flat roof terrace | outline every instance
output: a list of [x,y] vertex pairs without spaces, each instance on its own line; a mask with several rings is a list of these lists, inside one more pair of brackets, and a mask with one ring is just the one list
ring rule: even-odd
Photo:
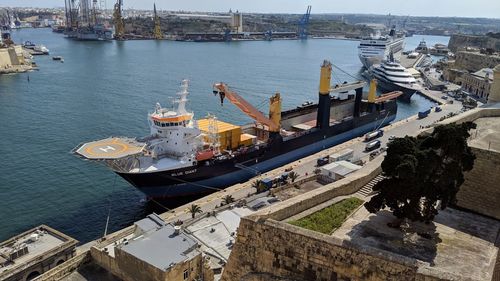
[[60,252],[65,250],[70,247],[75,247],[78,241],[56,230],[44,225],[41,225],[9,239],[0,244],[0,279],[6,278],[44,259],[57,254]]

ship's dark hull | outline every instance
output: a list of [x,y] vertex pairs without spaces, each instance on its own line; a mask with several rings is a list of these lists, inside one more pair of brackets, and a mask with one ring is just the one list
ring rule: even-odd
[[200,163],[196,166],[174,170],[145,173],[117,173],[126,180],[146,194],[148,197],[157,198],[176,197],[211,192],[217,189],[226,187],[240,182],[244,182],[259,173],[265,172],[302,158],[351,139],[360,136],[377,128],[386,125],[395,119],[397,108],[396,101],[385,104],[385,109],[374,109],[374,112],[351,118],[322,130],[318,129],[307,134],[291,139],[284,139],[279,136],[271,139],[267,147],[240,155],[233,158],[212,163]]

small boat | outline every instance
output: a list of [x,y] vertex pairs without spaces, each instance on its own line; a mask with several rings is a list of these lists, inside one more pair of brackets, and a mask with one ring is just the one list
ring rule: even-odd
[[51,58],[55,61],[64,61],[62,56],[54,56]]

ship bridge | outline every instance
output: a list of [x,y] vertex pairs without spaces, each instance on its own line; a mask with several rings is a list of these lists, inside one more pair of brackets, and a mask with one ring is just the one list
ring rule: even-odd
[[111,160],[118,159],[132,155],[137,154],[142,152],[146,144],[138,141],[132,138],[123,138],[114,137],[110,138],[84,143],[75,148],[72,152],[79,156],[89,160],[93,160],[97,161],[104,160]]

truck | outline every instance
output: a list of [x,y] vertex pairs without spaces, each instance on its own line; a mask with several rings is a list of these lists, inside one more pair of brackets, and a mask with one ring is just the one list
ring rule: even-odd
[[423,111],[418,112],[418,118],[421,119],[422,119],[428,116],[431,111],[431,109],[427,109],[429,110]]
[[317,167],[320,167],[330,163],[329,156],[325,156],[327,157],[322,157],[317,159]]
[[365,142],[368,142],[375,139],[380,137],[383,136],[383,130],[376,130],[378,131],[374,131],[366,134],[365,137]]
[[366,145],[365,150],[367,152],[372,151],[376,149],[380,148],[381,144],[382,143],[378,140],[370,142]]

